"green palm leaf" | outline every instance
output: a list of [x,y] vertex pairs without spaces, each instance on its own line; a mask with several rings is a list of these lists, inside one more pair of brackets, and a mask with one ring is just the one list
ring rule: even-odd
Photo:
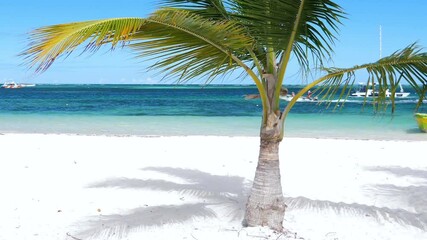
[[252,39],[245,35],[245,33],[234,21],[210,21],[205,18],[186,10],[164,9],[156,12],[147,19],[147,23],[142,31],[137,33],[132,37],[137,41],[129,46],[137,52],[138,56],[147,59],[155,59],[159,60],[151,67],[167,71],[170,77],[174,77],[178,76],[181,80],[187,80],[196,77],[207,75],[213,77],[224,73],[241,66],[240,58],[247,53],[247,48],[251,48],[253,44]]
[[36,71],[44,71],[60,56],[69,54],[75,50],[80,44],[86,44],[85,50],[97,50],[102,45],[110,42],[113,48],[120,42],[124,43],[131,40],[132,36],[144,25],[145,20],[140,18],[116,18],[114,19],[98,20],[48,26],[34,30],[30,35],[30,45],[21,55],[25,56],[27,63],[32,67],[36,66]]
[[174,9],[162,9],[154,13],[148,18],[124,18],[100,20],[57,25],[41,28],[32,32],[30,47],[23,53],[32,67],[38,64],[36,71],[45,71],[59,56],[71,54],[80,44],[85,45],[84,51],[88,50],[97,51],[101,45],[110,44],[114,48],[120,41],[124,47],[128,45],[136,52],[138,57],[149,57],[145,59],[159,59],[152,67],[168,71],[169,78],[179,76],[181,80],[185,80],[206,74],[212,77],[222,74],[237,67],[245,65],[239,59],[252,45],[252,39],[246,36],[243,30],[233,21],[211,21],[189,11]]
[[[332,45],[334,41],[336,32],[340,23],[340,19],[344,17],[344,13],[340,7],[331,1],[327,0],[290,0],[286,1],[278,0],[272,0],[268,1],[260,0],[235,0],[234,5],[235,17],[239,19],[249,30],[251,35],[257,40],[259,45],[270,46],[275,49],[288,50],[289,42],[293,43],[289,46],[300,45],[307,52],[311,52],[316,58],[321,59],[325,56],[329,56],[332,52]],[[289,50],[297,51],[297,55],[308,56],[295,47]],[[302,58],[298,58],[302,63],[307,64],[307,60]],[[294,39],[292,39],[293,29],[296,30]],[[301,8],[301,15],[298,14]]]
[[169,7],[174,8],[184,9],[200,15],[210,19],[217,20],[230,19],[229,13],[225,6],[227,3],[227,1],[221,0],[195,0],[191,1],[185,0],[164,0],[161,4],[161,6]]

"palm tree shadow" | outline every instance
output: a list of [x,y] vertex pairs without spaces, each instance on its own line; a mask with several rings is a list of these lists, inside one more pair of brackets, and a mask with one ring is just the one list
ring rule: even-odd
[[223,210],[220,212],[226,212],[228,217],[234,220],[243,218],[244,205],[246,201],[249,184],[244,178],[236,176],[224,176],[214,175],[196,170],[165,167],[150,167],[142,169],[144,171],[152,171],[184,180],[180,183],[158,179],[150,179],[146,180],[140,179],[120,178],[110,179],[89,185],[88,188],[108,188],[131,189],[143,189],[156,191],[177,192],[185,196],[191,196],[201,200],[197,202],[178,205],[163,205],[137,208],[122,214],[95,216],[88,217],[84,224],[79,223],[80,226],[86,226],[75,235],[82,239],[93,238],[107,239],[110,237],[125,237],[130,231],[137,231],[142,228],[167,224],[181,223],[191,219],[199,217],[212,218],[216,217],[216,213],[212,208]]
[[86,226],[75,235],[80,239],[111,239],[109,238],[126,239],[129,232],[136,231],[145,227],[158,226],[166,224],[171,224],[184,222],[190,219],[198,217],[216,217],[215,213],[204,204],[202,203],[197,203],[193,204],[173,205],[163,205],[143,208],[145,207],[133,209],[125,213],[121,214],[95,216],[89,217],[83,225]]
[[[420,170],[408,168],[396,167],[371,167],[367,170],[385,172],[400,178],[409,178],[416,181],[416,185],[398,186],[391,184],[378,184],[365,187],[368,193],[375,195],[377,198],[385,200],[392,200],[403,204],[411,208],[411,211],[407,211],[407,217],[416,217],[417,219],[413,219],[412,223],[417,220],[422,225],[421,229],[426,229],[427,223],[427,170]],[[419,227],[417,224],[413,226]]]
[[402,225],[407,225],[416,227],[423,230],[427,230],[427,171],[423,170],[417,170],[408,168],[394,167],[372,167],[367,170],[374,171],[380,171],[389,173],[399,177],[410,177],[419,180],[420,185],[403,187],[389,184],[380,184],[367,187],[366,189],[377,198],[379,195],[384,197],[385,202],[393,198],[400,200],[406,201],[408,205],[412,207],[415,211],[410,211],[403,209],[394,209],[383,207],[379,207],[354,203],[350,204],[341,202],[334,202],[322,200],[313,200],[303,197],[287,198],[287,205],[290,210],[296,209],[307,209],[316,211],[331,210],[338,214],[349,214],[374,218],[377,222],[388,221],[396,222]]
[[370,167],[366,169],[372,171],[380,171],[387,172],[399,177],[412,177],[419,178],[427,182],[427,170],[418,170],[405,167]]
[[287,202],[288,208],[295,210],[296,209],[307,209],[315,211],[329,210],[333,210],[337,215],[345,214],[349,214],[355,216],[374,218],[378,222],[388,221],[392,222],[396,222],[402,225],[408,225],[416,227],[423,230],[427,229],[427,213],[415,213],[400,209],[381,208],[373,206],[361,204],[354,203],[350,204],[341,202],[334,202],[323,200],[313,200],[303,197],[297,197],[295,198],[287,198]]
[[369,168],[369,170],[374,171],[380,171],[388,173],[396,176],[400,178],[410,178],[417,181],[417,185],[402,186],[398,186],[390,184],[380,184],[371,186],[367,188],[370,191],[375,194],[389,198],[393,198],[400,201],[405,203],[412,208],[413,208],[416,213],[422,213],[427,214],[427,170],[417,170],[409,168],[395,167],[376,167],[372,168]]
[[196,170],[165,167],[148,167],[141,170],[146,171],[152,171],[164,174],[181,179],[186,181],[188,183],[178,183],[162,180],[156,180],[150,179],[148,180],[123,178],[111,179],[88,186],[91,188],[120,188],[124,189],[128,188],[135,189],[144,189],[166,191],[177,191],[181,193],[203,198],[207,198],[211,200],[221,200],[228,199],[241,200],[241,196],[246,195],[241,191],[248,188],[249,184],[245,182],[245,178],[234,176],[224,176],[214,175]]
[[[140,179],[120,178],[110,179],[89,185],[89,188],[143,189],[156,191],[177,192],[185,196],[191,196],[201,200],[199,202],[176,205],[165,205],[140,207],[121,214],[94,216],[89,217],[82,223],[77,224],[85,227],[77,230],[76,236],[81,239],[94,239],[125,238],[130,232],[134,232],[147,227],[178,223],[200,217],[213,218],[217,217],[217,209],[223,210],[231,220],[239,220],[243,219],[245,205],[251,183],[243,178],[236,176],[224,176],[214,175],[196,170],[165,167],[149,167],[141,170],[145,171],[151,171],[167,175],[182,180],[177,182],[158,179]],[[351,204],[321,200],[313,200],[304,197],[286,198],[288,210],[308,209],[313,211],[332,210],[339,214],[349,213],[366,217],[372,217],[379,222],[384,221],[394,221],[401,224],[410,225],[425,230],[427,225],[427,216],[426,211],[415,213],[400,209],[383,208],[355,203]],[[381,168],[375,168],[374,171],[386,171],[403,176],[409,175],[416,177],[427,179],[425,171],[407,169]],[[426,206],[425,196],[419,206]],[[383,190],[391,193],[392,189],[386,189],[383,185]],[[398,187],[394,186],[394,191],[403,191]],[[420,192],[425,193],[425,189]]]

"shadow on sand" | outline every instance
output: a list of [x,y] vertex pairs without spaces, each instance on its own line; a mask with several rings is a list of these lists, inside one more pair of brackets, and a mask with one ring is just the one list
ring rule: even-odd
[[164,167],[150,167],[142,169],[144,171],[152,171],[178,178],[183,180],[187,183],[178,183],[157,179],[151,179],[147,180],[123,178],[111,179],[88,186],[90,188],[147,189],[148,190],[172,192],[177,192],[181,195],[195,197],[201,201],[194,203],[185,203],[178,205],[165,205],[141,207],[121,214],[96,216],[89,217],[84,223],[81,222],[77,225],[84,226],[75,236],[81,239],[96,239],[125,238],[128,233],[132,231],[136,231],[140,228],[155,226],[160,226],[166,224],[182,223],[188,220],[199,217],[206,217],[211,218],[218,217],[212,208],[222,208],[232,220],[239,220],[243,219],[244,207],[247,197],[247,193],[250,185],[244,178],[235,176],[222,176],[214,175],[196,170]]
[[[84,221],[78,223],[79,229],[75,236],[80,239],[118,239],[125,238],[129,233],[146,227],[159,226],[166,224],[182,223],[188,220],[199,217],[215,218],[217,215],[214,209],[221,208],[228,212],[231,220],[243,220],[244,208],[251,183],[241,177],[233,176],[218,176],[196,170],[164,167],[149,167],[141,170],[146,171],[152,171],[182,179],[187,183],[179,183],[162,180],[147,180],[123,178],[111,179],[88,186],[92,188],[144,189],[169,192],[174,191],[186,196],[197,197],[201,201],[194,203],[189,203],[178,205],[163,205],[142,207],[130,210],[121,214],[96,216],[89,217]],[[312,200],[304,197],[286,198],[288,210],[301,209],[312,209],[313,211],[332,210],[339,214],[348,214],[359,215],[363,217],[372,217],[379,221],[394,221],[403,225],[408,225],[427,230],[426,198],[427,194],[427,186],[413,186],[404,188],[390,185],[379,185],[371,191],[378,191],[390,197],[407,197],[418,211],[415,213],[400,209],[381,208],[362,204],[355,204],[339,203],[321,200]],[[424,179],[427,185],[427,172],[423,171],[404,168],[379,168],[369,169],[375,171],[386,171],[399,176],[410,176]]]
[[408,180],[412,180],[415,184],[404,186],[398,186],[391,184],[381,184],[370,186],[366,189],[384,200],[395,200],[404,204],[413,209],[412,215],[418,216],[422,224],[423,229],[427,229],[427,170],[418,170],[409,168],[395,167],[372,167],[367,170],[384,172],[395,176],[399,178],[405,178]]
[[378,207],[367,205],[354,203],[350,204],[341,202],[334,202],[323,200],[313,200],[303,197],[298,197],[294,198],[288,198],[287,201],[288,208],[293,209],[307,209],[315,211],[328,210],[332,210],[338,215],[342,214],[346,214],[355,216],[366,217],[374,218],[377,222],[388,221],[392,222],[396,222],[402,225],[407,225],[415,227],[423,230],[427,230],[427,214],[423,213],[418,214],[401,209],[380,208]]
[[392,200],[405,203],[405,206],[410,206],[415,211],[410,211],[403,209],[394,209],[383,207],[379,207],[354,203],[350,204],[346,203],[321,200],[312,200],[304,197],[288,198],[287,203],[289,209],[311,209],[315,211],[322,210],[332,210],[339,214],[349,214],[375,218],[377,222],[386,221],[396,222],[402,225],[409,225],[423,230],[427,230],[427,171],[423,170],[416,170],[408,168],[394,167],[371,167],[366,170],[371,171],[385,172],[400,177],[409,177],[417,180],[417,186],[412,185],[404,187],[387,184],[383,184],[368,186],[366,190],[377,199],[381,196],[385,202]]
[[375,185],[371,187],[372,191],[381,196],[383,196],[389,199],[392,198],[399,200],[405,203],[413,208],[415,212],[420,213],[427,213],[427,170],[416,170],[408,168],[394,167],[375,167],[368,170],[375,171],[380,171],[388,173],[400,178],[409,178],[416,182],[416,185],[403,186],[398,186],[390,184],[385,184]]

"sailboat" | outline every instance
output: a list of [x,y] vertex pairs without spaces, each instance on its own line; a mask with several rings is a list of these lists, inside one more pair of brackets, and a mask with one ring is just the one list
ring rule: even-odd
[[[379,96],[379,92],[375,90],[375,83],[372,84],[374,85],[368,85],[364,83],[359,83],[359,89],[352,93],[351,94],[352,97],[375,97]],[[395,98],[405,98],[409,96],[410,94],[409,92],[405,92],[402,85],[399,82],[400,92],[395,92],[394,95]],[[380,24],[379,31],[379,57],[381,60],[382,56],[382,27]],[[385,93],[386,98],[387,97],[392,97],[392,93],[388,88]]]

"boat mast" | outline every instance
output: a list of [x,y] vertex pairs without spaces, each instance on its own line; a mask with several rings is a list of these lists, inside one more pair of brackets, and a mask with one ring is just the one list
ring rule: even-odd
[[382,44],[383,41],[382,36],[383,38],[382,33],[382,28],[380,24],[380,60],[382,57],[383,43]]

